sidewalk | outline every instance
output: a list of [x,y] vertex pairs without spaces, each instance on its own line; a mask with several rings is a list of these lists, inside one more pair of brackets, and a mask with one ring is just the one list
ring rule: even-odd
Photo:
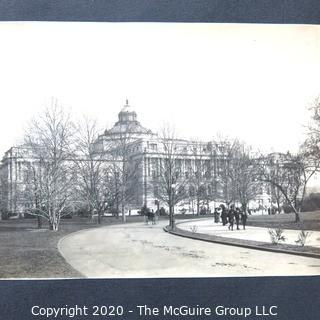
[[[224,226],[220,223],[215,223],[211,217],[210,219],[204,219],[180,223],[176,227],[180,229],[188,232],[192,232],[192,229],[196,229],[196,233],[236,239],[254,241],[267,243],[271,244],[270,236],[268,232],[268,228],[246,226],[246,230],[244,230],[240,224],[240,230],[236,230],[236,224],[233,231],[228,230],[228,225]],[[320,231],[310,231],[304,230],[309,233],[309,237],[308,235],[305,246],[310,246],[320,248]],[[301,230],[292,230],[284,229],[283,234],[285,238],[285,244],[294,245],[298,245],[294,242],[299,239],[297,238]]]
[[283,235],[285,238],[285,242],[279,242],[277,245],[272,243],[268,232],[268,228],[256,227],[247,227],[246,230],[228,230],[228,225],[224,226],[220,223],[215,223],[211,217],[210,219],[202,219],[177,223],[176,222],[176,229],[172,230],[167,226],[163,230],[177,236],[208,242],[230,246],[243,247],[243,248],[296,255],[320,259],[320,231],[304,231],[306,232],[310,232],[304,247],[295,242],[298,238],[300,230],[295,230],[283,229]]

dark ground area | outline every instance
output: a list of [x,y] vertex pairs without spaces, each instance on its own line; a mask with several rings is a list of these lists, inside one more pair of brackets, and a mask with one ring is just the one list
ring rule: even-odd
[[[61,220],[59,231],[53,232],[48,229],[48,223],[44,221],[42,229],[37,229],[37,223],[36,219],[20,219],[0,220],[0,278],[62,278],[83,277],[78,272],[69,266],[60,254],[57,247],[59,240],[67,234],[83,229],[100,227],[96,221],[92,221],[88,218],[73,217],[70,219],[65,219]],[[114,217],[103,217],[101,226],[121,223],[121,216],[118,220]],[[139,216],[127,217],[127,223],[134,222],[139,222],[143,223],[145,217]],[[176,219],[187,218],[183,215],[178,215]],[[165,215],[159,219],[169,219]],[[196,215],[189,218],[198,218]]]
[[[81,277],[81,275],[67,264],[63,258],[59,253],[57,246],[59,240],[64,236],[68,234],[83,229],[100,227],[97,223],[86,218],[73,217],[72,219],[66,219],[61,221],[60,230],[55,232],[48,230],[47,223],[44,223],[42,229],[37,229],[36,219],[24,219],[20,220],[16,219],[0,221],[0,278],[60,278]],[[104,217],[101,226],[104,226],[117,223],[121,223],[121,218],[118,219],[110,217]],[[134,222],[143,221],[143,217],[136,216],[128,217],[128,222]]]
[[275,228],[279,227],[285,229],[289,229],[300,230],[302,229],[307,230],[320,231],[320,211],[315,211],[313,212],[304,212],[300,213],[301,223],[295,223],[295,217],[293,213],[287,214],[276,215],[248,216],[247,225],[254,226],[270,228]]

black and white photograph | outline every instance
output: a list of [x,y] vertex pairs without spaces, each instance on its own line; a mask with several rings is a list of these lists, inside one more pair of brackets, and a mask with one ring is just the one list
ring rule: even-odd
[[284,276],[314,276],[320,273],[320,27],[315,25],[246,24],[208,23],[0,22],[1,49],[0,54],[0,154],[0,279],[154,278]]

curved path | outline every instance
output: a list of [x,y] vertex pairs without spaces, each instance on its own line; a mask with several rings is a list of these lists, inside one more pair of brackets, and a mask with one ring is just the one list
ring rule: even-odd
[[166,233],[162,229],[166,222],[161,222],[155,226],[140,224],[115,225],[96,229],[84,230],[70,235],[62,239],[59,244],[59,250],[68,263],[86,277],[101,277],[105,278],[128,277],[180,277],[245,276],[298,275],[320,275],[320,259],[309,258],[277,253],[259,251],[205,242],[179,237]]
[[[189,231],[193,228],[196,228],[196,232],[198,233],[230,238],[256,241],[270,243],[270,236],[268,232],[268,228],[247,226],[245,231],[241,224],[238,231],[235,224],[233,231],[228,230],[228,225],[224,226],[220,223],[213,223],[213,218],[209,219],[201,218],[203,219],[191,220],[178,224],[177,227],[182,230],[191,232]],[[308,234],[306,245],[314,247],[320,248],[320,231],[313,231],[305,230]],[[285,236],[285,244],[296,245],[296,241],[298,238],[300,230],[295,230],[283,229],[283,236]]]

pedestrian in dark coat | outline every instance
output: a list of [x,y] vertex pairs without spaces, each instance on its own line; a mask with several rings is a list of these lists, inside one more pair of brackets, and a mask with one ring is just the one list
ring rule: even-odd
[[228,213],[225,207],[223,207],[222,210],[221,217],[223,225],[224,226],[227,224],[228,220]]
[[240,209],[238,208],[236,208],[235,213],[235,218],[237,229],[238,231],[239,229],[240,215]]
[[146,206],[144,205],[141,210],[141,215],[145,216],[144,217],[145,224],[148,224],[148,210]]
[[214,222],[217,223],[220,221],[220,216],[217,208],[215,208],[214,213]]
[[235,212],[232,206],[229,210],[228,214],[228,218],[229,224],[228,229],[233,231],[234,221],[235,216]]
[[150,217],[153,225],[155,224],[155,216],[153,208],[150,213]]
[[150,209],[151,208],[147,208],[147,225],[149,221],[152,221],[152,213]]
[[245,230],[247,219],[247,214],[244,210],[241,214],[241,219],[243,227],[244,231]]

